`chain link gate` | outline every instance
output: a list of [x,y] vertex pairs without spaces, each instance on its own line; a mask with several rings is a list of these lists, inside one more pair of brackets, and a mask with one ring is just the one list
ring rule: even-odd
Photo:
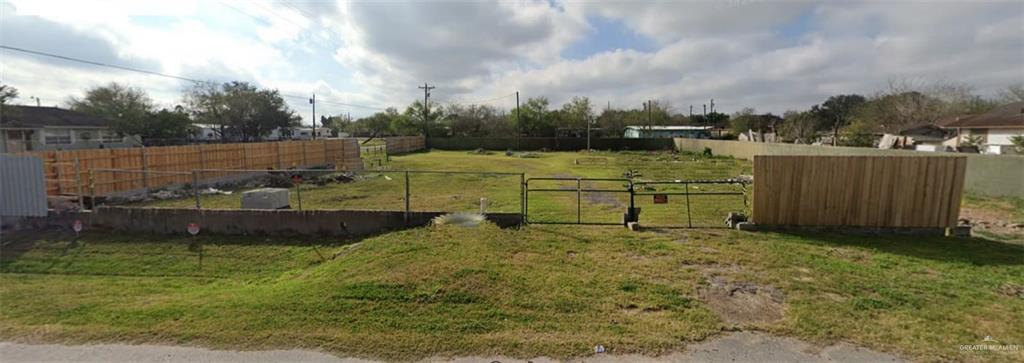
[[730,179],[723,180],[683,180],[661,181],[634,181],[636,206],[640,211],[640,224],[646,227],[667,228],[712,228],[725,227],[725,219],[730,212],[746,213],[748,207],[746,185],[741,181]]
[[628,179],[547,177],[525,179],[523,216],[525,223],[544,224],[620,225],[630,221],[639,221],[643,226],[662,228],[704,228],[725,227],[725,217],[731,212],[745,213],[748,207],[746,186],[743,182],[731,179],[714,180],[635,181]]

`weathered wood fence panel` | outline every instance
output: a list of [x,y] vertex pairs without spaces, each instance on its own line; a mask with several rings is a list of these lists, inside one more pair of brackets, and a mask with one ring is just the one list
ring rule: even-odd
[[752,219],[756,224],[790,226],[830,226],[940,228],[955,226],[958,218],[967,159],[963,157],[933,156],[777,156],[754,156],[754,205]]
[[[329,139],[321,140],[197,145],[138,148],[102,149],[89,149],[27,153],[39,156],[43,160],[47,195],[68,195],[89,194],[88,185],[95,185],[96,194],[103,194],[147,188],[158,188],[173,184],[192,183],[192,170],[207,169],[250,170],[296,168],[333,164],[339,169],[352,170],[362,168],[357,139]],[[209,179],[227,176],[235,173],[228,171],[202,172],[201,179]],[[136,172],[90,172],[95,169],[124,169]]]
[[398,154],[421,150],[426,148],[426,142],[424,136],[405,136],[401,137],[389,137],[385,138],[386,149],[388,154]]

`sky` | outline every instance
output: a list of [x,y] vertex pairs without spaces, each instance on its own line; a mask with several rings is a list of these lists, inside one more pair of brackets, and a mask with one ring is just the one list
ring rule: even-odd
[[[415,1],[105,0],[0,0],[0,41],[2,45],[195,79],[219,82],[246,81],[278,90],[308,125],[312,110],[307,97],[317,94],[317,115],[350,114],[357,117],[422,99],[424,82],[434,86],[430,100],[442,103],[484,103],[503,108],[514,108],[516,90],[522,98],[545,96],[556,107],[575,96],[587,96],[599,107],[639,108],[646,99],[659,100],[686,114],[692,104],[696,113],[713,97],[718,111],[729,113],[748,107],[779,114],[790,109],[806,109],[834,94],[879,92],[892,80],[965,83],[984,96],[993,96],[1010,84],[1024,82],[1024,1],[669,1]],[[20,89],[19,103],[65,106],[70,96],[80,96],[89,88],[115,81],[145,90],[162,108],[177,105],[190,82],[0,49],[0,81]]]

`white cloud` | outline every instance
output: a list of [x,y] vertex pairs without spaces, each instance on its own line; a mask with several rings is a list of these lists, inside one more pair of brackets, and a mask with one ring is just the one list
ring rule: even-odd
[[[636,107],[646,98],[672,101],[680,112],[714,97],[719,110],[730,111],[746,106],[774,112],[807,107],[837,93],[872,93],[893,78],[908,77],[967,82],[989,95],[1010,83],[1024,81],[1024,2],[814,2],[792,1],[654,2],[501,1],[497,2],[251,2],[245,1],[197,2],[194,13],[144,20],[95,6],[86,10],[51,12],[46,8],[71,9],[49,0],[42,7],[33,5],[39,16],[18,15],[27,1],[0,5],[19,8],[19,12],[3,11],[1,43],[201,79],[246,80],[296,96],[316,92],[319,98],[336,101],[318,106],[318,113],[352,112],[359,116],[371,111],[341,106],[337,102],[375,106],[402,106],[423,96],[416,87],[426,81],[438,86],[433,95],[438,99],[485,99],[520,91],[524,97],[548,96],[556,105],[576,95],[590,96],[598,104]],[[176,103],[182,82],[3,52],[1,78],[31,94],[59,101],[92,85],[113,81],[128,82],[148,90],[163,103]],[[648,52],[627,49],[601,52],[574,61],[560,57],[563,51],[594,32],[593,17],[613,18],[635,33],[652,39],[656,49]],[[303,98],[289,98],[291,106],[308,117],[308,105]]]

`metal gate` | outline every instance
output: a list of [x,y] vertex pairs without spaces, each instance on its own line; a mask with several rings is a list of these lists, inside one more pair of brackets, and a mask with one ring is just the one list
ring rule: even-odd
[[728,179],[724,180],[684,180],[662,181],[633,181],[634,191],[635,207],[639,208],[639,222],[646,227],[671,228],[703,228],[726,227],[725,219],[730,212],[746,213],[748,203],[746,185],[739,180]]
[[628,208],[632,208],[632,182],[628,179],[550,177],[546,178],[530,178],[525,181],[524,223],[545,224],[621,225],[625,223],[624,219]]
[[639,221],[642,226],[665,228],[696,228],[725,227],[725,217],[731,212],[747,212],[747,188],[743,182],[731,179],[718,180],[635,181],[627,179],[550,177],[525,179],[525,194],[523,212],[524,222],[539,224],[621,225],[629,221]]

